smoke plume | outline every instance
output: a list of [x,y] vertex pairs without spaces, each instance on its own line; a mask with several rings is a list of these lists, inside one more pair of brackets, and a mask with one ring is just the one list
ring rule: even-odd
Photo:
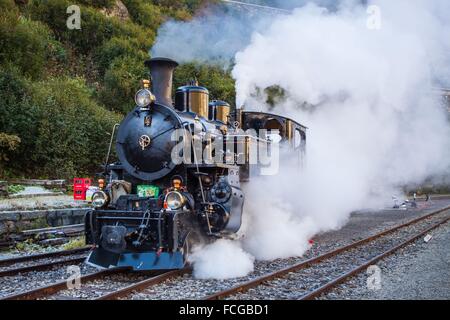
[[183,22],[171,20],[162,25],[158,31],[158,35],[155,43],[151,50],[151,56],[159,56],[168,57],[182,63],[195,61],[212,64],[222,64],[227,67],[233,59],[236,53],[248,44],[254,30],[261,29],[268,27],[270,20],[266,14],[262,16],[245,14],[238,10],[232,8],[220,6],[216,6],[208,8],[192,21]]
[[[161,32],[154,53],[188,52],[182,60],[196,59],[213,60],[218,50],[234,57],[233,76],[236,80],[237,106],[244,105],[247,110],[267,111],[288,116],[309,127],[306,166],[300,170],[297,163],[285,156],[278,176],[254,178],[246,187],[245,224],[241,232],[241,241],[234,244],[236,253],[244,250],[257,259],[267,260],[302,255],[308,247],[308,240],[317,233],[342,227],[352,211],[364,208],[379,208],[390,204],[392,194],[401,195],[401,187],[409,184],[420,183],[429,176],[450,173],[450,130],[444,108],[440,104],[438,95],[432,93],[434,87],[450,85],[450,21],[448,17],[450,3],[445,0],[425,1],[385,0],[361,2],[348,0],[332,5],[327,1],[305,4],[303,0],[291,14],[266,16],[256,23],[241,25],[241,19],[227,18],[219,42],[209,33],[215,27],[207,22],[224,19],[222,15],[192,21],[190,25],[203,24],[194,35],[188,27],[186,35],[180,27],[178,37],[187,36],[194,49],[187,45],[183,50],[172,51],[171,46],[164,46],[166,31]],[[217,258],[207,259],[208,254],[218,254],[207,249],[196,262],[197,276],[216,277],[214,261],[224,261]],[[268,104],[264,89],[276,86],[282,88],[283,96],[278,99],[275,106]],[[234,33],[225,30],[246,30],[233,43]],[[217,43],[231,43],[229,50],[221,50]],[[219,278],[227,277],[222,266]],[[229,265],[236,265],[237,258],[229,260]],[[244,261],[249,261],[248,256],[240,254]],[[252,270],[246,266],[244,272]]]

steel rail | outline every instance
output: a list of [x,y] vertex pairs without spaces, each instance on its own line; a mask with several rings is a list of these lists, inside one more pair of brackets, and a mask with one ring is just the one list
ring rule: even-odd
[[78,264],[84,262],[86,259],[86,257],[83,257],[79,258],[75,258],[64,260],[60,260],[46,263],[23,267],[4,270],[0,272],[0,277],[13,276],[22,273],[37,271],[42,271],[50,269],[55,266],[57,265]]
[[418,234],[384,252],[346,273],[331,281],[320,287],[301,297],[300,300],[311,300],[317,298],[323,294],[328,292],[334,288],[338,285],[344,282],[348,279],[358,274],[362,271],[384,258],[392,254],[400,249],[405,247],[410,244],[429,233],[429,232],[450,221],[450,217],[449,217]]
[[46,253],[23,256],[13,258],[5,259],[0,260],[0,266],[6,266],[18,263],[26,262],[35,260],[39,260],[47,258],[58,257],[77,254],[89,251],[92,247],[84,247],[75,249],[68,250],[58,251]]
[[266,282],[282,277],[287,274],[293,272],[303,269],[344,252],[373,241],[401,229],[425,220],[446,211],[450,210],[450,206],[437,210],[423,216],[397,226],[361,240],[328,252],[319,256],[298,263],[293,265],[270,273],[246,282],[225,290],[214,293],[203,298],[203,300],[217,300],[239,293],[245,292]]
[[151,286],[159,284],[169,279],[181,276],[192,271],[192,268],[185,268],[183,269],[170,271],[154,277],[144,280],[121,289],[104,295],[93,300],[116,300],[127,296],[137,291],[141,291]]
[[[63,290],[68,289],[67,280],[66,280],[38,288],[16,294],[11,295],[3,297],[0,297],[0,300],[34,300],[43,298],[48,297],[58,292]],[[123,268],[114,268],[112,269],[108,269],[93,273],[88,274],[81,277],[80,278],[81,283],[93,281],[102,277],[113,274],[127,271],[129,269]]]

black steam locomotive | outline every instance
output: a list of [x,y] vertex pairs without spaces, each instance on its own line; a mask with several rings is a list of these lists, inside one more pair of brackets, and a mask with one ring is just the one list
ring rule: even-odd
[[173,73],[178,64],[172,60],[164,58],[155,58],[145,62],[150,71],[151,81],[143,80],[143,87],[136,95],[136,108],[128,114],[119,126],[116,139],[116,151],[120,162],[105,165],[105,187],[92,196],[93,209],[85,217],[86,242],[94,247],[86,262],[100,268],[129,267],[135,270],[166,270],[183,268],[192,249],[195,244],[221,237],[232,237],[240,229],[245,195],[241,189],[241,183],[250,180],[251,176],[260,174],[261,167],[251,161],[251,150],[261,151],[254,146],[265,145],[270,146],[274,139],[272,132],[276,132],[283,146],[287,146],[300,158],[305,149],[306,137],[306,128],[292,120],[277,115],[233,109],[224,101],[209,101],[209,91],[194,82],[177,89],[174,104],[172,100],[172,81]]

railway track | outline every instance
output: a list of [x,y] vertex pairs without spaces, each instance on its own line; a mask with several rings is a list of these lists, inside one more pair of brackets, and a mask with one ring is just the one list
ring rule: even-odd
[[68,285],[66,280],[53,284],[1,298],[0,300],[74,300],[82,299],[103,300],[114,300],[122,298],[137,290],[141,290],[153,285],[161,283],[171,278],[179,276],[190,271],[190,269],[176,270],[149,277],[141,274],[134,274],[129,272],[129,269],[123,268],[113,268],[91,273],[80,277],[81,288],[75,289],[68,289]]
[[[53,284],[34,289],[0,298],[0,300],[33,300],[42,299],[54,295],[63,290],[68,289],[67,280],[65,280]],[[80,277],[81,284],[99,279],[105,276],[124,271],[124,270],[111,269],[107,269]]]
[[[374,264],[385,257],[410,244],[442,225],[450,221],[450,215],[448,214],[444,217],[439,219],[439,215],[450,210],[449,206],[416,219],[340,248],[280,270],[275,271],[225,290],[219,291],[204,297],[203,300],[216,300],[228,298],[232,298],[236,299],[247,293],[244,299],[253,299],[255,292],[257,296],[258,289],[267,291],[271,286],[275,287],[281,285],[289,286],[289,281],[301,281],[307,277],[313,277],[319,274],[319,276],[325,278],[326,275],[320,272],[320,269],[327,270],[338,269],[333,275],[331,280],[320,281],[318,278],[311,286],[302,290],[296,298],[303,300],[314,299],[331,290],[336,286],[364,270],[369,266]],[[336,261],[340,262],[349,261],[346,259],[352,259],[359,260],[348,270],[340,270],[336,265]],[[412,228],[419,228],[419,224],[425,224],[419,231],[411,232],[405,232],[407,236],[401,234],[403,229]],[[380,248],[376,254],[367,258],[364,253],[365,250],[372,252],[378,245]],[[427,220],[431,220],[431,226],[426,224]],[[394,241],[402,238],[403,241]],[[355,257],[363,257],[362,259],[354,258]],[[257,291],[252,293],[250,290]],[[326,266],[328,264],[332,266]]]
[[63,256],[72,255],[89,251],[91,247],[87,246],[85,247],[69,250],[57,251],[53,252],[38,254],[23,256],[7,259],[1,259],[0,262],[0,267],[6,266],[18,263],[36,260],[48,258],[60,257]]
[[183,275],[187,273],[191,273],[192,270],[190,268],[186,268],[181,270],[176,270],[167,272],[152,278],[146,279],[137,283],[131,285],[121,289],[104,295],[95,299],[96,300],[117,300],[123,298],[125,298],[134,292],[143,290],[155,285],[159,284],[169,279],[178,277]]
[[[66,265],[82,263],[86,258],[86,253],[89,251],[90,247],[84,247],[78,249],[59,251],[47,253],[25,256],[15,258],[0,260],[0,277],[13,276],[23,273],[48,270],[58,265]],[[76,256],[71,259],[70,256]]]
[[[296,299],[313,299],[320,296],[377,261],[416,240],[434,229],[450,220],[450,207],[446,207],[364,239],[302,262],[297,263],[285,268],[258,276],[249,281],[243,282],[236,281],[224,286],[208,288],[203,293],[197,294],[195,298],[201,298],[209,300],[231,298],[258,299],[250,290],[267,290],[278,285],[273,283],[293,280],[298,284],[308,279],[317,277],[315,283],[307,284]],[[81,277],[81,288],[77,290],[68,290],[67,282],[63,281],[38,288],[3,297],[0,300],[60,299],[84,299],[107,300],[127,299],[139,298],[139,294],[143,293],[144,299],[147,293],[152,299],[153,291],[163,291],[169,288],[175,292],[179,292],[179,299],[184,296],[180,289],[191,281],[199,281],[205,285],[201,280],[193,280],[190,268],[168,272],[156,275],[147,275],[131,273],[126,269],[116,269],[118,268],[89,273]],[[331,277],[317,271],[321,269],[328,270],[336,269]],[[219,287],[224,290],[215,292]],[[372,252],[369,257],[365,252]],[[331,262],[333,267],[327,266]]]

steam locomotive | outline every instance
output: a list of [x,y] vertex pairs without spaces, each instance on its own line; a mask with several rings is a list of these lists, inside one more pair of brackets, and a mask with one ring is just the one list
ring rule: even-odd
[[165,58],[155,58],[144,62],[150,70],[151,80],[143,80],[143,87],[135,96],[136,106],[119,125],[115,143],[118,161],[110,164],[108,159],[115,134],[113,130],[104,173],[105,186],[92,197],[93,209],[85,216],[85,229],[86,243],[94,246],[86,262],[99,268],[128,267],[136,271],[180,269],[184,267],[194,246],[218,238],[233,237],[241,227],[244,202],[244,194],[240,185],[249,181],[252,176],[261,174],[262,167],[252,162],[251,150],[259,150],[256,146],[266,145],[270,147],[274,142],[273,131],[281,139],[280,143],[300,158],[305,150],[306,138],[306,128],[293,120],[277,115],[257,112],[248,112],[238,108],[231,108],[227,102],[214,100],[210,102],[208,90],[194,82],[176,89],[174,104],[172,100],[172,83],[174,71],[178,65],[175,61]]

